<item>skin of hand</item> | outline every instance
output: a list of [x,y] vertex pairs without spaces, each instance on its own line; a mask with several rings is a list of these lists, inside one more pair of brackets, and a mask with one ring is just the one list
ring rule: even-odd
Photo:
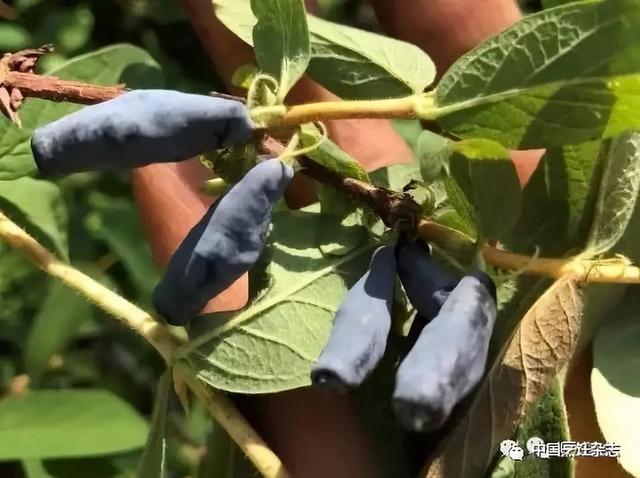
[[[380,475],[375,456],[349,397],[329,395],[312,389],[299,389],[281,393],[242,398],[239,403],[251,422],[283,460],[294,477],[372,478]],[[389,34],[415,43],[430,54],[442,73],[458,57],[488,37],[502,30],[521,17],[514,0],[372,0],[381,25]],[[200,195],[197,189],[208,173],[195,159],[181,163],[152,165],[133,171],[133,185],[141,216],[157,261],[163,266],[192,226],[199,220],[213,199]],[[331,138],[370,170],[392,164],[412,161],[410,151],[387,120],[344,120],[327,123]],[[210,0],[182,0],[183,5],[203,45],[221,78],[228,79],[238,67],[253,60],[251,49],[224,27],[215,17]],[[206,311],[239,309],[247,302],[247,279],[243,277],[209,304]],[[305,76],[294,88],[287,99],[289,103],[334,100],[335,96]],[[309,180],[298,176],[291,185],[286,196],[290,207],[298,207],[312,201],[314,197]],[[521,179],[525,180],[535,168],[540,152],[517,152],[514,157]],[[227,85],[232,93],[241,93]],[[522,153],[524,160],[517,159]]]

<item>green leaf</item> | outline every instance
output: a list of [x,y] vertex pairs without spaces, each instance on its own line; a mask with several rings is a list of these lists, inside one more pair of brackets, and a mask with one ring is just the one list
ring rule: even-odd
[[[133,87],[150,84],[157,84],[160,74],[158,65],[145,50],[129,45],[124,44],[107,47],[75,58],[57,68],[46,73],[60,78],[109,85],[130,79],[128,86]],[[22,121],[22,128],[18,128],[5,118],[0,115],[0,180],[12,179],[27,175],[36,175],[37,169],[31,153],[30,142],[34,129],[78,110],[80,106],[68,103],[58,103],[36,99],[28,99],[20,109],[20,117]]]
[[417,144],[417,149],[416,154],[420,167],[421,174],[424,181],[428,183],[432,182],[441,176],[442,170],[446,162],[446,148],[452,144],[450,140],[430,131],[426,130],[420,134]]
[[584,248],[591,224],[600,185],[601,172],[606,150],[599,141],[577,145],[571,145],[560,148],[552,148],[546,152],[533,175],[523,190],[522,213],[517,225],[505,241],[511,249],[519,252],[532,254],[537,246],[543,256],[559,257],[571,251],[577,252]]
[[382,187],[396,191],[401,191],[409,184],[420,182],[421,178],[419,166],[416,162],[398,164],[386,167],[380,168],[370,173],[370,181],[377,186]]
[[[316,238],[318,246],[324,254],[344,255],[360,245],[368,239],[367,231],[363,224],[364,212],[358,203],[329,187],[320,183],[316,183],[316,192],[321,206],[320,210],[322,215]],[[322,141],[317,148],[308,152],[306,156],[330,170],[342,176],[356,179],[369,183],[369,177],[363,166],[333,142],[325,137],[323,140],[319,131],[314,125],[303,125],[301,129],[301,140],[303,147],[309,147]]]
[[67,212],[58,186],[50,182],[28,178],[21,178],[13,181],[0,181],[0,209],[13,220],[44,243],[48,248],[52,249],[61,257],[66,259],[68,255],[67,224]]
[[316,190],[320,204],[320,210],[321,216],[316,238],[318,246],[323,254],[343,255],[347,254],[367,241],[369,237],[367,229],[364,225],[364,211],[342,194],[325,185],[317,185]]
[[480,231],[484,237],[496,239],[514,226],[519,217],[521,205],[521,189],[518,177],[508,151],[498,144],[492,141],[477,139],[471,139],[452,144],[449,148],[449,158],[450,172],[469,202],[473,207]]
[[[423,129],[420,120],[416,119],[394,119],[390,121],[396,133],[403,138],[411,150],[415,153],[418,148],[418,141],[424,130]],[[434,136],[440,138],[440,136],[429,131]]]
[[318,82],[342,98],[355,99],[384,98],[400,97],[422,92],[434,81],[436,72],[435,66],[426,53],[417,46],[394,39],[310,16],[311,46],[312,58],[309,68],[309,74]]
[[121,259],[122,263],[141,295],[146,298],[150,298],[153,288],[160,278],[160,273],[153,260],[148,242],[144,238],[139,216],[133,203],[127,199],[108,196],[94,191],[89,197],[89,202],[91,210],[86,219],[86,226],[93,237],[106,243],[117,257]]
[[257,23],[253,28],[253,39],[255,47],[256,59],[261,70],[277,78],[279,82],[278,99],[282,102],[290,89],[304,73],[308,65],[310,54],[309,32],[306,20],[306,13],[302,0],[251,0],[251,9],[257,19]]
[[35,458],[58,458],[110,454],[139,448],[144,445],[147,432],[146,422],[136,413],[130,405],[111,393],[103,390],[69,390],[31,390],[26,396],[17,398],[6,398],[0,402],[0,460],[13,460]]
[[265,261],[269,261],[267,271],[270,281],[269,286],[255,302],[225,323],[193,340],[180,353],[180,357],[189,352],[187,358],[198,371],[198,377],[218,389],[242,393],[262,393],[275,392],[309,385],[310,368],[322,349],[329,334],[333,317],[347,289],[364,272],[374,244],[368,244],[342,256],[323,256],[318,248],[314,246],[316,231],[322,224],[322,214],[302,210],[276,212],[273,217],[273,229]]
[[465,233],[474,239],[477,239],[478,231],[476,220],[476,214],[473,207],[464,192],[455,180],[451,177],[446,177],[443,182],[447,198],[446,203],[448,207],[440,208],[437,212],[436,216],[439,223],[453,227]]
[[640,446],[640,382],[637,371],[640,360],[640,303],[637,286],[632,286],[618,308],[603,321],[594,338],[593,347],[593,370],[591,376],[591,388],[599,426],[607,442],[612,442],[621,446],[620,465],[633,476],[640,476],[640,458],[637,451]]
[[158,384],[153,410],[151,422],[151,426],[145,447],[138,467],[137,478],[164,478],[167,474],[167,415],[169,408],[170,400],[173,389],[173,382],[171,370],[169,369],[163,373]]
[[[358,99],[399,97],[421,92],[431,84],[435,77],[435,67],[430,58],[417,46],[380,35],[325,21],[307,14],[310,37],[311,57],[307,74],[342,98]],[[249,7],[249,0],[213,0],[216,15],[231,31],[248,44],[253,45],[252,28],[256,21]]]
[[93,306],[83,297],[68,288],[59,282],[51,282],[49,293],[35,318],[26,342],[24,350],[24,358],[26,371],[34,383],[38,383],[42,375],[48,367],[48,362],[52,355],[62,350],[74,336],[81,324],[93,315]]
[[598,1],[592,0],[568,5],[531,15],[461,58],[445,75],[435,91],[440,126],[462,137],[482,137],[495,140],[508,147],[523,149],[578,143],[615,136],[640,124],[640,4],[635,0]]
[[591,255],[597,255],[607,252],[616,245],[625,232],[634,212],[638,195],[640,191],[640,132],[631,132],[614,139],[609,149],[608,156],[604,165],[598,199],[595,209],[592,227],[586,248]]
[[[348,154],[332,141],[325,138],[316,149],[308,152],[306,156],[330,170],[342,176],[353,178],[365,182],[369,182],[368,174],[361,164]],[[304,147],[308,147],[317,144],[321,138],[321,134],[315,126],[311,125],[303,125],[301,128],[301,142]]]

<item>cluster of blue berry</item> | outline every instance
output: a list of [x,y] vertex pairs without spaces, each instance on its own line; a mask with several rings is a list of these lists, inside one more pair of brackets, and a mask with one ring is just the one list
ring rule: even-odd
[[497,314],[495,285],[490,277],[481,271],[470,274],[459,280],[440,267],[432,258],[426,245],[401,236],[395,246],[382,246],[374,252],[369,269],[359,281],[349,290],[337,312],[328,342],[312,369],[311,380],[317,386],[334,391],[345,391],[359,386],[374,369],[383,356],[390,327],[396,271],[410,302],[417,312],[408,336],[412,347],[397,369],[394,394],[392,399],[394,412],[402,425],[411,431],[428,432],[440,428],[449,417],[455,405],[468,395],[481,379],[486,365],[489,342]]
[[[466,396],[480,380],[485,368],[489,341],[496,316],[496,290],[491,278],[480,272],[457,279],[442,269],[432,258],[426,245],[401,236],[395,246],[382,246],[375,251],[368,271],[346,294],[335,318],[330,338],[311,372],[312,383],[328,389],[343,391],[359,386],[383,357],[390,328],[395,279],[398,274],[409,300],[418,313],[408,337],[413,346],[397,370],[393,407],[400,422],[410,430],[427,431],[439,428],[449,416],[454,406]],[[140,167],[152,163],[179,161],[208,151],[251,141],[253,129],[246,106],[236,101],[164,90],[142,90],[127,93],[113,100],[85,108],[35,131],[31,145],[37,165],[43,175],[56,176],[78,172]],[[260,162],[214,203],[179,246],[154,292],[154,304],[157,311],[170,325],[186,325],[207,303],[254,266],[264,248],[273,206],[281,197],[294,174],[292,168],[276,159],[268,159]]]

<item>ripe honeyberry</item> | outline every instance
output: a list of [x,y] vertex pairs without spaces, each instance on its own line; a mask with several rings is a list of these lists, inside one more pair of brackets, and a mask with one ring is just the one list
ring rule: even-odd
[[422,319],[417,322],[422,323],[430,321],[438,312],[449,294],[458,283],[458,279],[433,260],[427,245],[417,241],[413,241],[403,235],[399,238],[396,248],[397,272],[409,301]]
[[203,152],[250,141],[252,137],[252,126],[247,109],[242,103],[225,99],[166,90],[139,90],[126,93],[112,100],[84,108],[36,130],[31,141],[31,146],[38,168],[43,175],[54,176],[86,171],[135,168],[152,163],[171,162],[188,159]]
[[441,427],[447,419],[455,405],[468,395],[481,379],[485,368],[489,343],[496,317],[495,287],[490,277],[482,272],[464,277],[449,295],[436,317],[424,327],[417,341],[397,370],[393,402],[394,411],[400,422],[409,430],[421,432],[433,431]]
[[322,388],[342,392],[361,384],[377,365],[384,353],[391,322],[391,310],[393,302],[396,263],[392,246],[382,246],[374,252],[369,269],[346,294],[336,314],[328,341],[320,356],[312,368],[311,375],[312,383]]
[[154,307],[171,325],[184,325],[200,312],[207,302],[227,288],[243,274],[253,267],[263,250],[271,218],[273,204],[280,198],[294,173],[292,168],[276,159],[269,159],[256,165],[222,197],[215,202],[197,225],[193,227],[172,257],[163,278],[154,291]]

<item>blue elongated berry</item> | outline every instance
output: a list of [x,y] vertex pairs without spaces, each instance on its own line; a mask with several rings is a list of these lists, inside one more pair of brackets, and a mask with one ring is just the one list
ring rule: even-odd
[[373,370],[383,356],[391,323],[391,310],[393,302],[396,263],[393,246],[382,246],[375,251],[371,260],[369,269],[346,294],[335,316],[330,336],[323,351],[311,370],[311,379],[313,384],[329,390],[343,392],[360,385]]
[[409,300],[420,316],[421,320],[415,321],[416,325],[430,321],[438,312],[449,294],[458,283],[458,279],[433,260],[427,245],[416,241],[412,241],[402,234],[396,246],[397,272]]
[[167,90],[136,90],[124,94],[110,101],[86,107],[36,130],[30,143],[39,171],[46,176],[58,176],[77,172],[135,168],[152,163],[173,162],[188,159],[203,152],[250,141],[252,134],[252,126],[247,109],[242,103],[231,100]]
[[468,395],[481,379],[485,368],[489,343],[496,317],[495,287],[490,277],[481,272],[464,277],[449,295],[436,317],[424,327],[416,343],[401,363],[397,371],[395,388],[393,396],[393,409],[400,422],[409,430],[420,432],[436,431],[446,421],[455,405]]
[[202,310],[208,301],[227,288],[243,274],[253,267],[263,250],[271,218],[273,204],[280,198],[294,173],[292,168],[276,159],[269,159],[256,165],[222,197],[212,205],[200,222],[194,226],[173,255],[161,281],[154,290],[153,299],[156,310],[172,325],[185,325]]

